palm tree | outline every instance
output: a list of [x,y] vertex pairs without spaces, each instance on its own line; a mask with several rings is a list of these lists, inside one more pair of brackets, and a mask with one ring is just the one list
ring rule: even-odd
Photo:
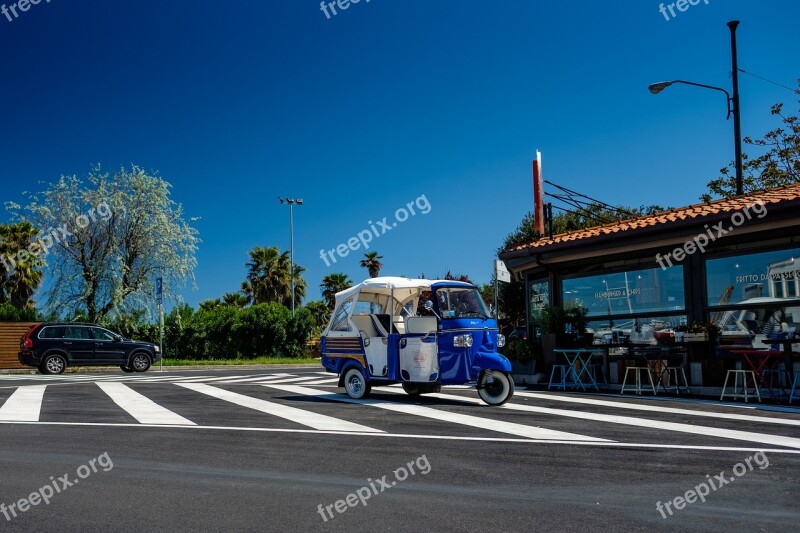
[[[0,301],[8,301],[20,310],[33,307],[36,303],[31,299],[38,289],[43,279],[43,274],[41,268],[44,264],[43,260],[37,256],[30,254],[25,255],[29,259],[23,261],[20,257],[19,251],[28,249],[39,231],[26,221],[9,225],[0,225],[0,251],[7,264],[0,263],[0,294]],[[8,273],[7,266],[11,266],[12,270]]]
[[346,274],[340,273],[332,273],[324,277],[320,286],[322,289],[322,295],[329,309],[333,311],[335,304],[335,294],[344,290],[352,286],[352,283]]
[[360,262],[360,266],[368,269],[369,274],[371,278],[377,278],[383,265],[380,261],[384,256],[379,256],[377,252],[373,251],[374,252],[365,253],[364,256],[365,258]]
[[224,305],[236,307],[243,308],[247,306],[249,302],[247,297],[240,293],[227,293],[223,295],[222,301]]
[[[300,307],[302,300],[306,297],[307,282],[303,279],[302,274],[306,269],[299,265],[295,264],[293,273],[295,289],[295,299],[294,303],[295,307]],[[291,292],[291,282],[283,303],[284,306],[291,308],[291,302],[289,293]]]
[[243,283],[243,288],[254,304],[264,303],[269,301],[278,302],[283,302],[289,298],[291,282],[291,278],[289,265],[288,252],[280,253],[278,246],[265,248],[256,246],[249,252],[250,260],[246,265],[248,269],[246,285]]
[[307,302],[305,306],[313,316],[317,329],[322,329],[326,327],[330,318],[330,311],[325,302],[317,300]]

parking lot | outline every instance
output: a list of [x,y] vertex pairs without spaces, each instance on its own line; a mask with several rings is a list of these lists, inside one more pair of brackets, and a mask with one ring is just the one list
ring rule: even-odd
[[[2,519],[9,530],[153,530],[394,529],[479,530],[489,527],[512,531],[548,528],[586,530],[601,528],[719,530],[789,529],[800,515],[795,494],[800,468],[800,413],[797,409],[676,399],[534,392],[518,389],[512,401],[501,408],[485,406],[469,388],[445,388],[441,394],[412,399],[397,387],[375,388],[368,400],[354,401],[341,394],[334,376],[313,367],[275,370],[209,370],[137,374],[0,375],[0,473],[5,483],[0,503],[17,503],[60,477],[75,482],[44,502]],[[106,454],[114,468],[88,470],[91,461]],[[679,500],[704,483],[703,499],[689,504]]]

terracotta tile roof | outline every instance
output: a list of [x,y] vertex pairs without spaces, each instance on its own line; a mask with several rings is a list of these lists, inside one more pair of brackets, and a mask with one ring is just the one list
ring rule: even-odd
[[693,219],[703,219],[717,215],[738,211],[753,205],[757,202],[765,203],[768,212],[773,205],[800,199],[800,183],[766,190],[752,192],[741,197],[727,198],[670,210],[652,215],[648,215],[583,229],[572,232],[555,235],[551,238],[543,238],[509,248],[506,252],[530,250],[573,241],[580,241],[606,235],[619,234],[633,230],[672,224],[677,222]]

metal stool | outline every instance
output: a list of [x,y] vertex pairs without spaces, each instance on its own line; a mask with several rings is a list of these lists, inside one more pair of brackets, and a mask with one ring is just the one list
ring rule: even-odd
[[[788,370],[780,369],[763,369],[761,376],[762,384],[766,381],[766,392],[774,399],[778,397],[782,398],[789,395],[784,389],[784,383],[787,387],[792,385],[792,378],[791,374]],[[774,389],[777,389],[777,395],[776,393]]]
[[[755,372],[751,370],[728,370],[720,399],[721,402],[725,396],[729,396],[733,398],[744,398],[746,404],[748,402],[749,396],[753,396],[753,394],[749,392],[746,381],[748,376],[752,378],[755,395],[761,403],[761,399],[758,387],[757,378]],[[726,394],[725,392],[727,387],[728,381],[732,372],[735,376],[734,387],[734,392]],[[739,392],[738,379],[741,374],[743,378],[743,392]]]
[[566,377],[567,373],[568,365],[553,365],[551,372],[550,380],[548,386],[548,390],[552,389],[554,377],[557,370],[559,371],[561,376],[559,380],[556,384],[556,389],[566,390]]
[[649,367],[627,367],[626,369],[622,386],[620,393],[622,395],[626,390],[627,379],[630,371],[634,371],[636,385],[630,390],[635,391],[638,395],[642,395],[642,384],[641,373],[645,372],[649,378],[650,386],[654,395],[656,395],[657,391]]
[[[793,402],[795,398],[796,389],[797,389],[798,382],[800,379],[800,371],[795,371],[794,373],[792,387],[789,399],[789,403]],[[798,399],[800,399],[800,395],[798,395]]]
[[[608,385],[605,370],[603,365],[595,363],[590,365],[588,370],[592,378],[598,385],[603,384],[606,388]],[[599,368],[599,373],[602,377],[602,381],[597,379],[598,373]]]
[[[664,385],[663,387],[665,391],[669,391],[673,388],[677,394],[680,394],[681,389],[683,388],[687,394],[690,392],[684,368],[682,367],[667,367],[665,370],[668,376],[670,383],[674,383],[674,385]],[[661,386],[661,380],[659,379],[656,389],[658,390]],[[680,378],[682,378],[684,383],[682,387],[680,383]]]

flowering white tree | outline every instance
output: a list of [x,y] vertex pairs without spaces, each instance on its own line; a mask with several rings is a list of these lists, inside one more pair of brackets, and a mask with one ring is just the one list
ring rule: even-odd
[[156,278],[163,277],[163,295],[169,299],[176,289],[194,281],[195,255],[199,241],[196,231],[184,217],[182,206],[170,198],[170,184],[156,175],[149,174],[136,166],[110,174],[98,168],[92,169],[85,179],[63,176],[40,193],[27,193],[29,203],[25,206],[11,203],[6,205],[18,219],[30,221],[40,231],[40,238],[30,252],[46,262],[50,279],[45,311],[59,315],[82,315],[94,323],[109,315],[150,307],[155,297]]

